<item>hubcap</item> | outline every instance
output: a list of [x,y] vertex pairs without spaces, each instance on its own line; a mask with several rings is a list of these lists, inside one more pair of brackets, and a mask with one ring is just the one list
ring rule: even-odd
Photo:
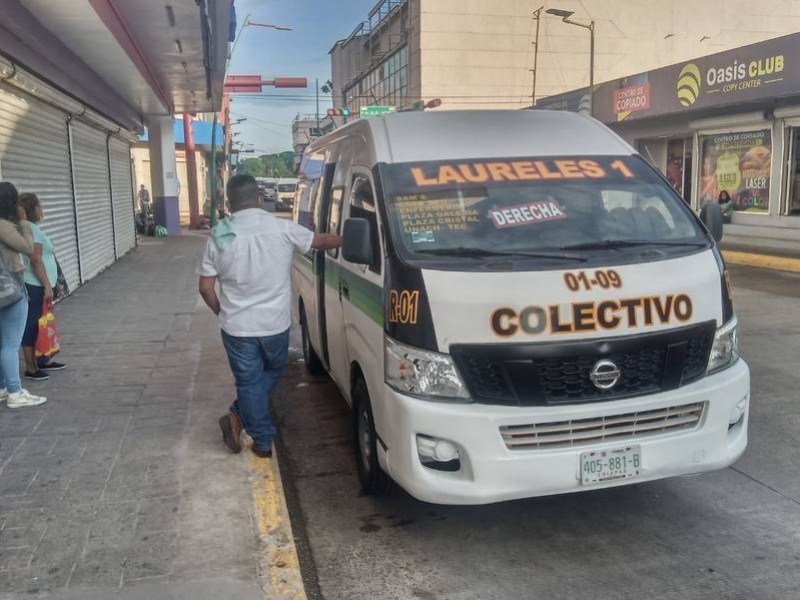
[[359,448],[362,462],[365,472],[369,473],[371,470],[370,462],[371,454],[371,436],[369,424],[369,417],[367,411],[363,409],[359,412],[358,425]]

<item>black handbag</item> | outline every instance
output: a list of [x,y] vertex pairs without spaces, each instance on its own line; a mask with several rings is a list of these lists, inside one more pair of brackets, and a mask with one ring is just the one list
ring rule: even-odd
[[55,302],[64,298],[70,294],[70,290],[64,274],[57,259],[56,258],[57,274],[57,280],[53,292],[53,301]]

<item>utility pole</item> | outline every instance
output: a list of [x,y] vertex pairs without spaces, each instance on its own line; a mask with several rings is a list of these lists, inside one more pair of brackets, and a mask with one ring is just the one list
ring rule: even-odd
[[317,135],[319,138],[320,120],[319,97],[319,83],[318,78],[315,78],[316,88],[316,121]]
[[561,17],[563,22],[589,30],[590,34],[590,61],[589,84],[590,116],[593,116],[594,71],[595,55],[595,21],[591,20],[588,24],[574,21],[570,18],[575,12],[556,8],[550,8],[544,12],[556,16]]
[[541,6],[533,12],[533,17],[536,21],[536,26],[535,41],[533,42],[534,48],[534,67],[532,71],[533,75],[532,90],[532,107],[536,106],[535,105],[537,72],[539,45],[539,38],[541,19],[541,13],[545,6]]

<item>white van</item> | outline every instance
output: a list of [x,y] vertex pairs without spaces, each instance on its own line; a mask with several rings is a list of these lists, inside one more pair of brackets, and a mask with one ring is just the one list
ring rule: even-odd
[[732,308],[729,278],[714,238],[664,179],[627,144],[597,121],[575,114],[546,111],[457,111],[401,114],[356,121],[310,144],[303,157],[294,219],[317,232],[343,232],[344,248],[295,256],[293,281],[307,367],[313,373],[328,372],[353,408],[358,470],[366,493],[381,493],[394,481],[418,499],[434,503],[475,504],[609,487],[723,468],[735,462],[746,448],[750,385],[749,369],[738,353],[737,320]]
[[276,210],[292,210],[295,198],[298,180],[295,178],[278,178],[276,185]]

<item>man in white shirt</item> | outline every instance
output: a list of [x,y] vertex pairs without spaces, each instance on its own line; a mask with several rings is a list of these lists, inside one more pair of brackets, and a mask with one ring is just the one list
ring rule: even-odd
[[[341,237],[333,234],[317,234],[290,221],[276,218],[261,208],[256,180],[250,175],[236,175],[227,183],[227,197],[232,216],[218,224],[212,232],[198,268],[200,293],[207,305],[219,318],[223,342],[236,383],[237,398],[230,407],[230,412],[219,420],[225,444],[235,453],[240,452],[242,427],[253,439],[252,452],[266,459],[272,455],[271,446],[275,430],[269,413],[268,400],[287,364],[291,307],[291,268],[294,250],[305,253],[312,249],[329,249],[341,246]],[[218,282],[220,290],[219,297],[215,289]]]

